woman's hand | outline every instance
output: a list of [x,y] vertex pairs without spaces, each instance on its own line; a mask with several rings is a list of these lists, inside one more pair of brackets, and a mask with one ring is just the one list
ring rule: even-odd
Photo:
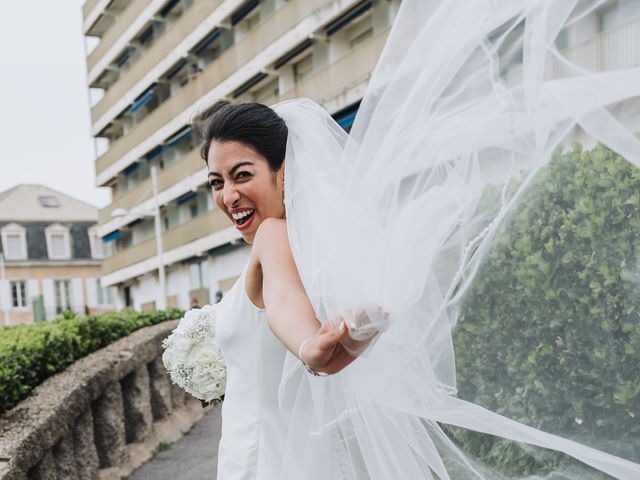
[[331,318],[319,329],[315,336],[302,347],[301,359],[305,364],[319,372],[331,374],[336,373],[344,368],[360,355],[374,342],[378,335],[388,327],[390,315],[375,303],[369,303],[359,307],[354,311],[347,309]]
[[313,338],[304,345],[301,354],[301,360],[311,368],[320,372],[330,374],[337,373],[351,363],[357,357],[351,356],[340,342],[348,338],[349,334],[348,328],[344,322],[340,324],[338,328],[334,328],[331,322],[324,323]]

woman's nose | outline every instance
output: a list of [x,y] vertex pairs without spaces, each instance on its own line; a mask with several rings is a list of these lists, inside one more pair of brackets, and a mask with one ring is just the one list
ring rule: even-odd
[[233,208],[238,201],[240,197],[239,193],[236,188],[232,185],[224,185],[223,194],[223,202],[227,208]]

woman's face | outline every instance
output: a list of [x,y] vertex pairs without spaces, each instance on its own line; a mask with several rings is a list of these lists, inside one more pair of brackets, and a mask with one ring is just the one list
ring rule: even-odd
[[235,141],[212,141],[208,153],[208,162],[209,170],[208,179],[216,205],[227,215],[248,243],[252,243],[259,226],[265,218],[284,218],[285,212],[283,203],[284,183],[284,170],[282,166],[278,172],[271,171],[266,160],[246,144]]

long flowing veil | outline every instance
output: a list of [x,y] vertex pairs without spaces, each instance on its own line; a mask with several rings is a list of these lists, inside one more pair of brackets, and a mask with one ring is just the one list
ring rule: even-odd
[[304,285],[321,322],[340,311],[373,301],[391,313],[391,324],[370,350],[339,374],[321,379],[309,375],[292,354],[287,358],[279,392],[280,407],[290,422],[281,478],[364,479],[640,478],[640,142],[634,133],[639,131],[640,68],[621,70],[585,64],[576,52],[557,49],[559,40],[607,2],[599,1],[554,0],[404,0],[349,136],[318,105],[303,98],[274,106],[289,127],[285,176],[285,200],[290,243]]

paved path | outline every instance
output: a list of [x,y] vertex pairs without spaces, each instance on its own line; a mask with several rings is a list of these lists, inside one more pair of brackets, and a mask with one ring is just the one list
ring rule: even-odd
[[155,455],[153,459],[145,464],[128,477],[131,480],[216,480],[217,456],[220,433],[220,405],[205,415],[195,426],[168,450]]

